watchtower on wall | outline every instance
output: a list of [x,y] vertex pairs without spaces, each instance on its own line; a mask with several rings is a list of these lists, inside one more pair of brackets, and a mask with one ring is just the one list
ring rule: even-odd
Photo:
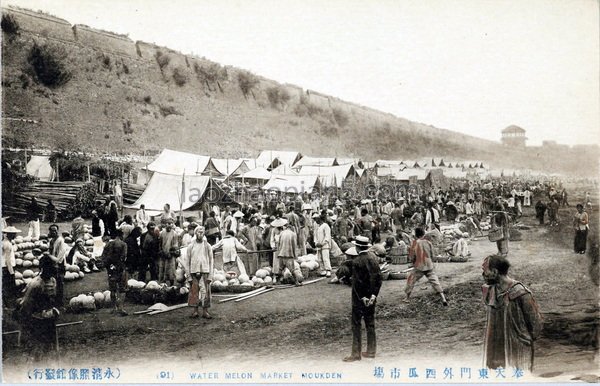
[[501,142],[505,145],[515,147],[526,147],[526,142],[527,138],[526,135],[526,131],[522,128],[515,125],[512,125],[502,130]]

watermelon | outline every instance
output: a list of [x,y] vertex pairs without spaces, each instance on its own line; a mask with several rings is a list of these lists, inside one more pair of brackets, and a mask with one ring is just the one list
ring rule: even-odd
[[104,299],[104,303],[108,305],[109,304],[111,303],[111,292],[108,290],[107,290],[103,292]]
[[103,306],[104,302],[104,294],[101,292],[95,292],[93,296],[95,301],[96,305],[97,308],[101,308]]

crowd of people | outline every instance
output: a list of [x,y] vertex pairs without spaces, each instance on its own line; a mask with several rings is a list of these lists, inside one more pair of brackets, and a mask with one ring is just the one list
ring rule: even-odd
[[[527,287],[508,278],[510,228],[519,221],[524,207],[530,207],[536,196],[535,213],[541,225],[547,210],[551,227],[559,223],[558,213],[561,206],[569,206],[566,190],[541,183],[508,183],[496,181],[483,184],[469,182],[418,192],[405,192],[389,198],[378,192],[366,199],[307,194],[268,196],[264,201],[237,205],[205,205],[193,216],[184,218],[173,211],[167,202],[159,214],[151,216],[143,205],[133,214],[123,214],[115,200],[107,200],[92,212],[91,236],[104,241],[102,256],[95,256],[84,248],[85,222],[78,212],[69,229],[60,232],[58,224],[51,224],[48,229],[49,248],[40,260],[41,274],[34,285],[28,285],[20,306],[30,316],[42,313],[53,321],[64,308],[64,275],[66,265],[76,264],[86,273],[106,269],[114,313],[126,316],[123,304],[128,278],[175,285],[177,268],[182,270],[190,287],[188,303],[193,309],[192,317],[212,318],[208,310],[211,305],[210,285],[216,268],[251,276],[263,265],[272,266],[275,283],[284,280],[285,270],[290,271],[287,280],[296,285],[302,285],[303,275],[294,263],[297,257],[312,253],[316,254],[322,276],[332,277],[331,282],[344,282],[353,285],[352,305],[353,347],[347,362],[375,356],[374,308],[381,285],[379,263],[389,254],[407,255],[411,267],[405,290],[407,303],[416,283],[423,277],[429,281],[445,306],[448,300],[434,271],[433,259],[441,253],[439,247],[444,238],[440,231],[441,221],[464,226],[448,253],[455,256],[468,256],[468,239],[481,232],[480,222],[490,221],[489,240],[496,244],[497,253],[485,259],[484,274],[492,292],[485,292],[490,317],[494,322],[488,325],[488,334],[494,334],[494,329],[503,328],[503,312],[517,312],[509,307],[521,307],[523,314],[536,318],[535,302]],[[575,252],[585,254],[591,198],[587,193],[584,202],[578,205],[573,218]],[[4,226],[3,269],[4,295],[8,293],[6,283],[14,282],[14,253],[11,242],[18,230]],[[34,198],[29,207],[29,235],[39,238],[40,209]],[[497,341],[487,354],[489,366],[512,364],[512,359],[500,360]],[[360,325],[363,318],[367,329],[367,352],[361,352]],[[510,295],[509,302],[502,302],[495,292]],[[46,208],[46,220],[54,220],[53,211]],[[513,345],[513,337],[506,336],[503,345]],[[74,239],[74,246],[69,250],[65,237]],[[216,267],[215,256],[219,251],[221,258]],[[532,329],[530,339],[536,338]]]

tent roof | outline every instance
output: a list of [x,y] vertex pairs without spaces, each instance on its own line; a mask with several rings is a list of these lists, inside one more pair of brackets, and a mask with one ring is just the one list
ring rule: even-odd
[[240,175],[250,170],[242,159],[218,159],[212,158],[211,160],[213,164],[217,170],[220,174],[225,176],[234,175]]
[[269,181],[263,186],[262,190],[273,190],[286,193],[292,193],[299,194],[305,192],[311,194],[314,188],[319,186],[319,181],[318,176],[314,175],[310,176],[301,176],[279,175],[273,175]]
[[293,169],[289,166],[284,164],[282,164],[277,167],[271,171],[271,173],[281,175],[289,175],[294,176],[299,174]]
[[[139,208],[141,204],[144,204],[146,209],[151,214],[156,211],[161,212],[165,204],[170,204],[172,210],[178,211],[180,207],[180,201],[182,196],[182,175],[165,174],[155,172],[150,179],[146,188],[142,194],[135,203],[125,207],[134,208]],[[207,176],[191,175],[185,174],[185,187],[183,204],[181,207],[184,210],[188,209],[201,202],[209,185],[211,178]],[[211,189],[220,189],[216,184],[212,184]]]
[[33,155],[29,161],[26,166],[26,172],[27,174],[38,178],[45,181],[51,181],[54,176],[54,171],[52,167],[48,156],[41,156]]
[[238,177],[248,178],[249,179],[254,179],[269,180],[271,177],[272,175],[273,174],[266,169],[261,167],[258,167],[247,172]]
[[431,166],[431,162],[432,160],[428,158],[424,158],[419,160],[418,161],[417,159],[416,164],[418,164],[418,167],[422,168],[426,168]]
[[184,174],[184,172],[191,175],[198,174],[210,174],[208,173],[220,174],[211,162],[211,157],[166,149],[164,149],[153,162],[148,165],[147,170],[164,174],[178,175],[180,176]]
[[406,169],[406,165],[402,164],[398,165],[391,165],[377,168],[377,176],[381,177],[384,176],[392,176],[400,172],[405,169]]
[[369,169],[375,168],[378,165],[376,164],[378,163],[374,162],[365,161],[364,163],[363,161],[364,168]]
[[358,176],[352,163],[343,165],[325,167],[313,166],[303,166],[298,173],[303,176],[308,175],[318,175],[322,186],[327,187],[342,187],[342,182],[347,178],[353,175]]
[[277,159],[280,163],[290,167],[301,157],[301,153],[294,151],[283,151],[267,150],[263,150],[259,155],[256,160],[256,166],[258,167],[269,168],[274,160]]
[[361,162],[360,158],[342,158],[338,157],[337,159],[336,157],[338,165],[352,164],[357,165]]
[[429,173],[427,170],[417,169],[406,169],[404,170],[399,172],[393,175],[394,180],[404,181],[408,181],[409,180],[411,176],[417,176],[417,180],[421,181],[426,179],[426,178]]
[[338,165],[336,158],[326,158],[312,157],[304,156],[293,165],[296,168],[306,166],[319,166],[323,167],[332,166]]
[[403,164],[407,166],[409,168],[413,168],[417,166],[418,164],[416,160],[403,160],[402,163]]
[[[445,164],[445,162],[443,158],[441,157],[433,157],[432,160],[432,166],[435,165],[437,167],[446,165]],[[442,165],[443,164],[445,165]]]
[[242,158],[242,159],[248,168],[248,170],[252,170],[256,168],[257,168],[257,163],[256,159],[250,158]]
[[468,172],[464,172],[460,169],[454,168],[450,168],[452,169],[444,169],[442,174],[446,177],[451,178],[466,178]]
[[374,163],[379,167],[384,167],[392,165],[398,165],[402,164],[402,161],[400,160],[378,160]]

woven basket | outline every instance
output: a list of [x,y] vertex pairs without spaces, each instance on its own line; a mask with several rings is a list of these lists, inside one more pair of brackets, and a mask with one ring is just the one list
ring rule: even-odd
[[400,272],[390,272],[389,277],[392,280],[400,280],[405,279],[408,277],[408,273]]
[[310,269],[306,267],[302,267],[301,270],[302,275],[304,279],[308,279],[310,274]]
[[391,255],[392,264],[398,265],[401,264],[407,264],[408,262],[408,256],[406,255]]

